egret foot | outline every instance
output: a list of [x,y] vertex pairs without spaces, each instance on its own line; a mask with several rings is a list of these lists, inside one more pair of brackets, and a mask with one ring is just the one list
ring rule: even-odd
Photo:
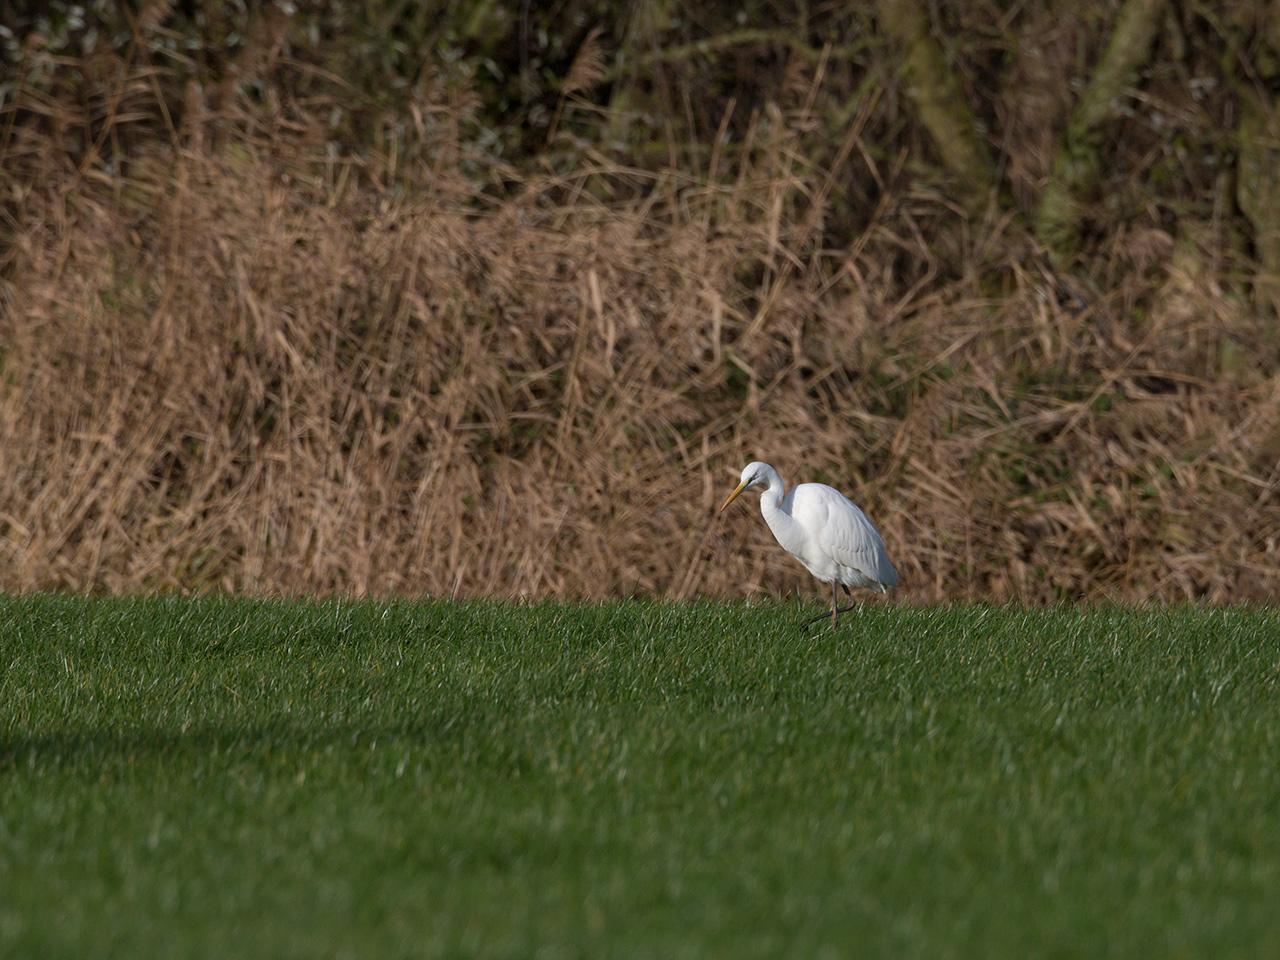
[[[832,630],[838,629],[839,614],[856,610],[860,605],[856,603],[852,603],[845,607],[839,607],[836,591],[836,582],[832,580],[832,603],[830,611],[809,619],[802,624],[802,630],[821,620],[830,617]],[[846,595],[852,597],[852,592],[846,584],[840,584]]]
[[850,612],[858,609],[859,605],[855,603],[844,607],[834,608],[819,615],[805,621],[802,625],[802,629],[806,629],[813,624],[823,620],[829,619],[833,630],[838,627],[838,620],[839,614]]

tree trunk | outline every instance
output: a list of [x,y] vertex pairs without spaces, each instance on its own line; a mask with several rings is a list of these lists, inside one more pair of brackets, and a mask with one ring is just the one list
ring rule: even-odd
[[1254,281],[1255,299],[1259,306],[1280,314],[1280,115],[1280,101],[1265,103],[1256,91],[1246,90],[1241,97],[1238,135],[1237,204],[1251,223],[1254,249],[1259,269]]
[[879,0],[879,18],[884,29],[902,49],[904,70],[908,85],[908,93],[946,168],[957,181],[961,200],[971,211],[985,206],[996,183],[995,170],[990,153],[942,49],[931,33],[928,15],[921,0]]
[[1081,232],[1085,199],[1097,186],[1103,160],[1104,138],[1116,103],[1133,83],[1140,68],[1147,60],[1161,24],[1168,0],[1126,0],[1101,61],[1069,121],[1062,146],[1052,166],[1051,175],[1036,213],[1035,224],[1036,234],[1055,260],[1061,263],[1075,253]]
[[1273,17],[1261,25],[1265,28],[1254,54],[1254,75],[1238,82],[1239,102],[1239,119],[1237,135],[1236,203],[1250,224],[1257,267],[1253,282],[1255,304],[1272,316],[1280,315],[1280,97],[1272,93],[1280,79],[1280,23]]

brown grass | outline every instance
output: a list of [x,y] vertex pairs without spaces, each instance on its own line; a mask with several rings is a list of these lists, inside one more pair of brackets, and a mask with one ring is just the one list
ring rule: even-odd
[[[893,166],[873,169],[858,121],[831,160],[815,165],[803,151],[812,71],[796,85],[795,102],[757,111],[745,144],[647,174],[588,153],[570,170],[539,176],[493,167],[507,188],[486,192],[457,119],[466,103],[426,97],[414,107],[421,150],[393,137],[355,158],[326,150],[323,104],[272,104],[245,114],[220,91],[188,90],[188,108],[164,132],[130,133],[158,116],[150,74],[140,66],[96,106],[18,100],[4,126],[12,236],[0,289],[0,588],[129,591],[158,589],[562,597],[735,595],[814,589],[803,570],[780,553],[752,506],[717,518],[714,508],[748,459],[769,459],[790,480],[822,479],[848,491],[881,526],[910,599],[1272,599],[1280,582],[1280,389],[1275,331],[1234,292],[1213,240],[1139,225],[1104,238],[1098,297],[1083,310],[1063,304],[1016,227],[997,218],[972,225]],[[822,229],[847,175],[884,183],[866,199],[851,243],[828,247]]]

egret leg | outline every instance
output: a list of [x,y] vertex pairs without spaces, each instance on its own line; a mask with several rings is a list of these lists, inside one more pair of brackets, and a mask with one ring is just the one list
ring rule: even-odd
[[840,607],[833,611],[827,611],[805,621],[802,625],[802,629],[808,627],[817,622],[822,620],[831,619],[834,625],[836,622],[836,615],[854,611],[859,609],[859,604],[854,603],[843,607]]
[[[804,621],[802,629],[807,628],[818,621],[830,618],[833,630],[837,628],[839,614],[849,612],[859,608],[859,604],[852,603],[844,607],[839,607],[836,591],[836,582],[832,580],[832,605],[830,611]],[[848,596],[852,597],[852,593],[846,585],[840,584]]]
[[830,617],[830,612],[824,611],[823,613],[804,621],[802,624],[802,630],[807,628],[818,621],[824,620]]
[[846,584],[842,583],[841,586],[845,594],[852,602],[847,606],[840,610],[841,613],[855,611],[861,613],[863,606],[861,601],[854,601],[854,595],[851,588]]
[[810,619],[806,620],[802,625],[802,630],[821,620],[831,617],[833,630],[837,622],[836,584],[834,580],[832,582],[832,604],[830,612],[826,612]]
[[852,590],[847,584],[841,583],[841,587],[846,595],[852,602],[845,607],[840,608],[839,612],[842,613],[856,611],[860,613],[862,609],[862,605],[861,601],[853,601],[854,596]]

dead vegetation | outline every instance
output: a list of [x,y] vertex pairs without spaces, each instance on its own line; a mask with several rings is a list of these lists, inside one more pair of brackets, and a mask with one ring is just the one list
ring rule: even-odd
[[[1271,600],[1280,581],[1280,380],[1274,323],[1244,292],[1218,222],[1134,217],[1095,238],[1086,301],[1065,295],[1018,219],[993,207],[973,216],[906,168],[907,152],[869,148],[869,130],[894,124],[882,91],[868,89],[836,142],[810,151],[825,68],[799,57],[781,98],[757,110],[731,145],[726,121],[701,155],[644,168],[586,148],[573,164],[522,168],[478,157],[468,136],[466,91],[423,88],[406,128],[356,153],[333,150],[323,98],[248,100],[231,89],[185,89],[181,112],[156,93],[164,70],[138,58],[102,71],[100,98],[78,103],[20,84],[3,112],[7,242],[0,296],[0,588],[593,597],[637,593],[675,597],[811,590],[803,571],[780,555],[753,509],[715,518],[714,507],[747,459],[768,458],[791,481],[821,479],[849,491],[881,525],[910,599]],[[265,28],[238,68],[237,83],[279,69],[280,36]],[[1012,170],[1027,178],[1050,162],[1038,130]],[[568,90],[555,119],[571,138],[576,107]],[[1033,122],[1010,97],[1000,107],[1010,124]],[[838,213],[855,227],[837,243],[827,225]],[[599,51],[580,72],[601,75]]]

